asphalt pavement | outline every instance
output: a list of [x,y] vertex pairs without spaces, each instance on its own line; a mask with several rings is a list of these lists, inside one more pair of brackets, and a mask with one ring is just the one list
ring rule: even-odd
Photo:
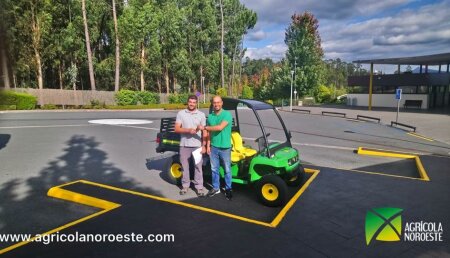
[[[144,256],[151,254],[165,256],[181,255],[190,256],[266,256],[347,257],[351,255],[362,257],[398,256],[403,257],[433,256],[440,257],[450,254],[448,238],[449,221],[450,145],[435,139],[410,134],[406,131],[383,124],[336,117],[286,112],[280,112],[292,136],[292,141],[306,167],[319,169],[320,173],[293,206],[277,228],[268,228],[150,200],[92,189],[75,189],[107,200],[118,198],[123,207],[69,228],[64,232],[158,232],[173,233],[177,236],[176,243],[154,244],[57,244],[45,245],[33,243],[6,253],[14,257],[107,256]],[[172,153],[155,153],[156,137],[162,117],[174,117],[177,111],[140,111],[72,112],[12,112],[0,114],[0,233],[41,233],[97,212],[96,208],[47,197],[47,191],[52,187],[81,179],[206,207],[268,222],[281,210],[259,206],[251,188],[239,187],[235,188],[235,201],[226,203],[225,198],[198,199],[192,190],[185,197],[178,194],[179,188],[165,181],[162,169],[165,159]],[[377,242],[371,246],[366,245],[364,235],[364,218],[367,210],[379,206],[401,207],[405,210],[404,220],[416,220],[441,221],[444,226],[444,242],[422,243],[391,243]],[[359,147],[363,147],[419,154],[431,182],[421,181],[414,162],[400,158],[363,156],[354,152]],[[241,133],[247,145],[258,148],[254,141],[261,133],[259,127],[248,111],[242,109],[241,122]],[[141,119],[149,123],[139,125],[101,125],[88,122],[96,119]],[[271,141],[282,141],[286,137],[276,120],[267,119],[267,128]],[[0,243],[0,250],[14,243]],[[440,121],[432,121],[438,126]]]

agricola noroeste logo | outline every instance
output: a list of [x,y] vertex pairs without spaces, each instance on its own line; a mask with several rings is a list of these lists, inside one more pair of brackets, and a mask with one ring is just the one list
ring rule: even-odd
[[365,229],[366,243],[368,246],[373,239],[374,238],[379,241],[400,241],[402,230],[402,219],[401,215],[403,211],[403,209],[387,207],[381,208],[375,208],[367,212],[366,216],[365,225]]

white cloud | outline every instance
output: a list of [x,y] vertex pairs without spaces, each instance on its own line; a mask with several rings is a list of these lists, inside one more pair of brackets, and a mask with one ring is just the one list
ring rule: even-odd
[[267,33],[262,30],[256,30],[258,31],[253,31],[249,33],[248,40],[253,41],[260,41],[266,38],[267,37]]
[[284,57],[285,51],[286,53],[287,48],[285,44],[277,44],[273,45],[268,45],[262,48],[251,48],[247,49],[245,56],[245,57],[249,57],[251,59],[262,59],[269,58],[274,60],[277,61]]
[[360,1],[350,0],[322,1],[312,0],[295,1],[289,0],[261,0],[257,1],[253,0],[241,0],[245,5],[258,13],[258,22],[264,24],[276,23],[277,24],[287,24],[294,13],[302,13],[305,11],[310,11],[319,19],[339,20],[360,15],[369,15],[413,1],[414,0],[388,0],[370,1],[358,0]]
[[[247,54],[250,58],[270,57],[278,60],[285,55],[279,52],[287,49],[284,43],[284,30],[289,24],[291,15],[295,12],[300,13],[309,9],[319,20],[319,29],[326,58],[340,58],[347,61],[370,58],[378,58],[433,54],[445,52],[450,52],[450,0],[443,0],[437,3],[428,4],[415,9],[405,8],[394,14],[386,15],[393,8],[412,2],[411,0],[367,1],[361,1],[341,0],[328,2],[307,0],[299,2],[294,2],[285,0],[275,1],[264,0],[260,1],[244,0],[248,7],[258,12],[258,21],[256,35],[265,36],[266,47],[248,49]],[[363,16],[368,20],[360,20]],[[277,28],[276,32],[272,28]]]

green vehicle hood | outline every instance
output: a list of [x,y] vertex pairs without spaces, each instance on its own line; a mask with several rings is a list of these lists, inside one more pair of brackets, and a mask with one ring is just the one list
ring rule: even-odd
[[297,150],[293,148],[286,147],[284,148],[279,150],[275,152],[274,156],[278,159],[289,159],[297,156],[298,154]]

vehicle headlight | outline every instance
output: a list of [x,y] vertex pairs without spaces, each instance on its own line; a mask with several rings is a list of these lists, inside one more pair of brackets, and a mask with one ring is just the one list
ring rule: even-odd
[[288,165],[290,166],[294,164],[298,161],[298,157],[295,157],[288,160]]

